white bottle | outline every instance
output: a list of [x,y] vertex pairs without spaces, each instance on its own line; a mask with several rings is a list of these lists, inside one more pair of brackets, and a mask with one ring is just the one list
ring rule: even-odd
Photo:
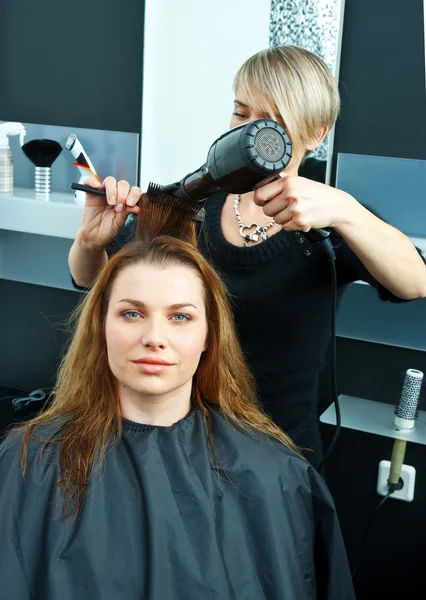
[[[100,182],[101,182],[91,161],[77,137],[74,133],[71,133],[68,138],[65,145],[66,149],[70,151],[76,161],[74,165],[78,166],[80,173],[79,183],[84,184],[85,179],[93,175]],[[81,191],[75,191],[74,200],[77,205],[84,207],[85,205],[86,193]]]
[[13,177],[13,156],[9,144],[9,135],[20,135],[20,145],[22,146],[26,133],[26,129],[21,123],[15,122],[8,122],[6,123],[0,124],[0,194],[9,194],[13,192],[13,186],[14,182]]

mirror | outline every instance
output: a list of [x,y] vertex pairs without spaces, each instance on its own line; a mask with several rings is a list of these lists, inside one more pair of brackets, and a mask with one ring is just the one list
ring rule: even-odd
[[[153,0],[146,0],[143,102],[142,119],[140,184],[144,190],[150,181],[163,184],[178,180],[204,163],[210,144],[229,127],[234,97],[232,85],[235,74],[248,57],[272,45],[283,44],[296,44],[316,53],[328,64],[337,78],[342,28],[344,0],[311,0],[301,3],[295,0],[248,0],[244,3],[219,0],[209,8],[204,3],[198,11],[186,10],[178,3],[170,3],[166,6]],[[306,165],[312,167],[310,176],[314,178],[315,166],[322,179],[332,145],[330,132],[325,141]]]
[[[271,4],[270,27],[270,46],[293,44],[305,48],[320,57],[329,66],[337,81],[339,73],[341,42],[343,26],[344,0],[305,0],[302,4],[297,0],[272,0]],[[299,174],[313,180],[323,182],[329,182],[329,171],[328,164],[332,159],[334,127],[328,134],[318,148],[309,155],[299,169]]]

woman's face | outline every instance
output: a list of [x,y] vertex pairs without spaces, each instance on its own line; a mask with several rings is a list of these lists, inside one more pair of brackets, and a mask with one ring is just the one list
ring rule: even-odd
[[[265,113],[261,113],[251,106],[249,101],[243,92],[237,91],[234,103],[234,107],[229,128],[233,128],[251,121],[268,118],[269,120],[271,116]],[[297,170],[305,153],[304,149],[295,150],[293,145],[293,153],[290,161],[286,168],[286,172],[293,170]],[[275,120],[285,127],[286,126],[280,114],[276,114],[271,118]]]
[[143,396],[162,396],[179,390],[190,382],[198,366],[202,352],[206,349],[207,329],[204,295],[201,279],[193,268],[175,265],[163,267],[143,264],[131,265],[121,271],[113,284],[107,313],[105,330],[109,365],[118,382]]
[[[272,118],[267,114],[258,112],[255,108],[250,105],[249,101],[243,92],[239,91],[236,95],[234,102],[234,108],[231,119],[230,128],[232,128],[250,121],[267,118]],[[280,115],[274,115],[274,119],[282,123],[283,125]]]

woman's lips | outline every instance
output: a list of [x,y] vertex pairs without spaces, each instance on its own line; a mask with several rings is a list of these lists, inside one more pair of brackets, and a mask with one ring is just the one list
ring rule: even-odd
[[167,370],[174,366],[173,364],[163,361],[147,360],[141,360],[137,361],[132,361],[136,368],[141,372],[149,374],[157,374],[162,373]]

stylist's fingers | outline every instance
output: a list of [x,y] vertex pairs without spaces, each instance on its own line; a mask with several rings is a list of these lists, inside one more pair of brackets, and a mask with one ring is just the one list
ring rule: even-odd
[[[95,193],[91,194],[90,191],[85,193],[85,206],[89,209],[93,209],[103,211],[107,205],[104,197]],[[96,177],[89,177],[84,180],[84,184],[95,191],[97,189],[101,189],[102,185]]]
[[106,193],[107,203],[112,206],[116,205],[117,197],[117,183],[114,177],[110,176],[103,181],[103,185],[105,189]]
[[86,178],[83,183],[88,186],[96,189],[100,187],[101,185],[101,184],[98,179],[97,179],[93,176]]
[[275,219],[275,216],[279,213],[286,210],[289,206],[291,201],[290,199],[286,199],[281,195],[280,195],[267,202],[262,206],[263,211],[266,216],[270,217]]
[[277,224],[281,225],[283,229],[289,231],[293,229],[294,221],[293,216],[288,210],[284,210],[275,215],[274,220]]
[[134,186],[132,187],[131,187],[126,200],[126,204],[128,208],[133,207],[135,207],[140,198],[141,194],[141,190],[138,186]]
[[282,193],[287,178],[281,177],[277,180],[275,180],[263,186],[256,189],[254,195],[254,201],[257,205],[262,206],[267,202],[271,201],[274,198]]
[[278,212],[274,215],[274,220],[277,224],[281,225],[284,230],[289,231],[296,231],[309,232],[312,227],[312,222],[308,215],[302,211],[290,206]]
[[117,184],[117,191],[116,212],[122,212],[125,210],[126,204],[130,189],[130,186],[128,182],[124,180],[120,180]]

